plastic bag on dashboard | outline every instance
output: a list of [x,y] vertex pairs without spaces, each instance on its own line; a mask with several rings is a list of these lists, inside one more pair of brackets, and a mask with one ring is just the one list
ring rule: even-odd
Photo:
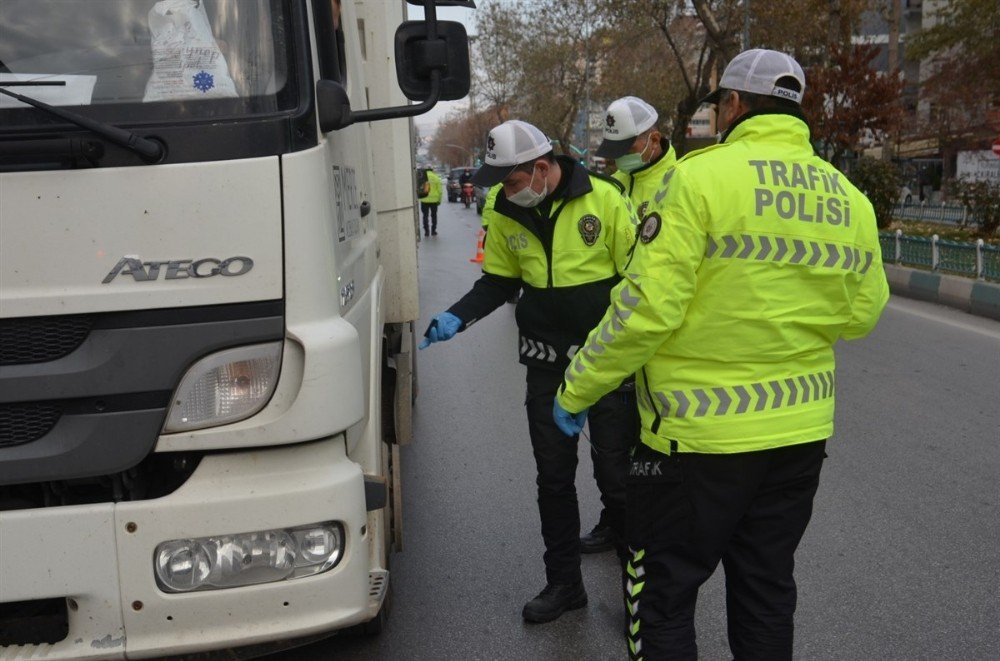
[[154,68],[145,90],[144,98],[145,102],[199,98],[230,98],[238,95],[225,58],[214,37],[202,0],[162,0],[155,4],[148,14]]

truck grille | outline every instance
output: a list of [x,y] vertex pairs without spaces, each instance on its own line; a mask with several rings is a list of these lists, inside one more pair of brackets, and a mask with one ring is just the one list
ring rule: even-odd
[[71,353],[85,340],[92,326],[91,318],[81,315],[74,316],[62,316],[10,319],[0,320],[0,365],[11,365],[43,362],[55,360]]
[[0,404],[0,448],[10,447],[32,442],[42,437],[50,431],[58,421],[61,415],[61,409],[57,406],[47,403],[27,403],[23,404]]

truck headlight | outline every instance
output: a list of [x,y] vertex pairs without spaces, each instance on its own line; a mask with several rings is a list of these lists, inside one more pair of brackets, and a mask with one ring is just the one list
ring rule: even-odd
[[171,540],[158,545],[154,554],[154,571],[157,583],[162,591],[173,593],[227,588],[286,580],[317,574],[333,568],[342,557],[345,541],[341,525],[335,521],[287,529],[279,529],[192,539]]
[[186,372],[175,393],[164,427],[164,432],[179,432],[225,424],[248,418],[262,409],[273,393],[280,373],[282,342],[272,342],[220,351],[201,359]]

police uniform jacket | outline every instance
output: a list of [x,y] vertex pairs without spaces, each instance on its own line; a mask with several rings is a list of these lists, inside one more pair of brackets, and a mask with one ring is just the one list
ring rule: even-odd
[[429,188],[426,196],[419,198],[420,202],[427,204],[440,204],[442,197],[442,181],[439,175],[432,170],[427,170],[427,180],[429,184]]
[[508,201],[502,190],[498,190],[493,202],[484,208],[484,221],[489,227],[484,248],[483,274],[467,295],[448,310],[464,321],[463,329],[502,305],[520,288],[522,292],[515,314],[519,332],[520,362],[530,366],[562,370],[607,309],[611,290],[619,281],[634,241],[634,219],[631,205],[618,184],[609,178],[589,172],[569,158],[560,156],[558,160],[563,175],[556,189],[536,208],[522,208]]
[[654,197],[664,186],[669,177],[669,173],[677,162],[676,152],[667,138],[661,138],[660,144],[662,152],[657,159],[630,173],[619,170],[610,176],[622,183],[626,193],[633,203],[636,209],[636,217],[640,222],[645,216]]
[[613,387],[625,375],[637,371],[643,442],[662,452],[728,453],[761,450],[828,438],[832,433],[836,384],[833,345],[839,339],[861,338],[873,329],[888,297],[873,209],[867,198],[828,163],[814,155],[806,123],[800,115],[773,111],[750,113],[739,120],[721,143],[684,157],[674,169],[661,204],[654,204],[639,230],[639,239],[624,279],[612,294],[612,306],[567,370],[558,398],[567,411],[581,411]]

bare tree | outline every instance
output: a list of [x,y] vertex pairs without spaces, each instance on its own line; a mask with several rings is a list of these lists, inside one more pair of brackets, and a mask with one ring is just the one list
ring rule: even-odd
[[[729,44],[741,23],[731,20],[738,0],[719,0],[702,4],[701,10],[713,24],[716,34],[712,36],[686,0],[604,0],[603,8],[613,22],[614,29],[628,31],[639,25],[652,25],[666,44],[670,62],[663,62],[662,66],[672,66],[678,75],[680,88],[673,114],[672,141],[680,152],[685,151],[688,124],[699,107],[699,100],[708,92],[713,78],[716,74],[719,55],[715,45],[721,43]],[[715,9],[723,4],[726,8],[725,20],[720,20]]]
[[477,35],[473,40],[472,58],[473,62],[473,82],[472,97],[482,105],[494,109],[497,124],[509,119],[509,109],[522,78],[521,63],[525,38],[523,27],[524,3],[520,0],[513,0],[503,4],[496,2],[484,5],[476,13],[476,27]]
[[523,78],[519,87],[515,107],[520,117],[534,124],[559,143],[565,153],[570,153],[570,146],[579,141],[575,131],[580,113],[584,108],[593,79],[590,72],[592,62],[604,59],[603,48],[607,45],[595,36],[601,17],[592,0],[534,0],[530,20],[524,21],[523,31],[526,42],[521,60]]

